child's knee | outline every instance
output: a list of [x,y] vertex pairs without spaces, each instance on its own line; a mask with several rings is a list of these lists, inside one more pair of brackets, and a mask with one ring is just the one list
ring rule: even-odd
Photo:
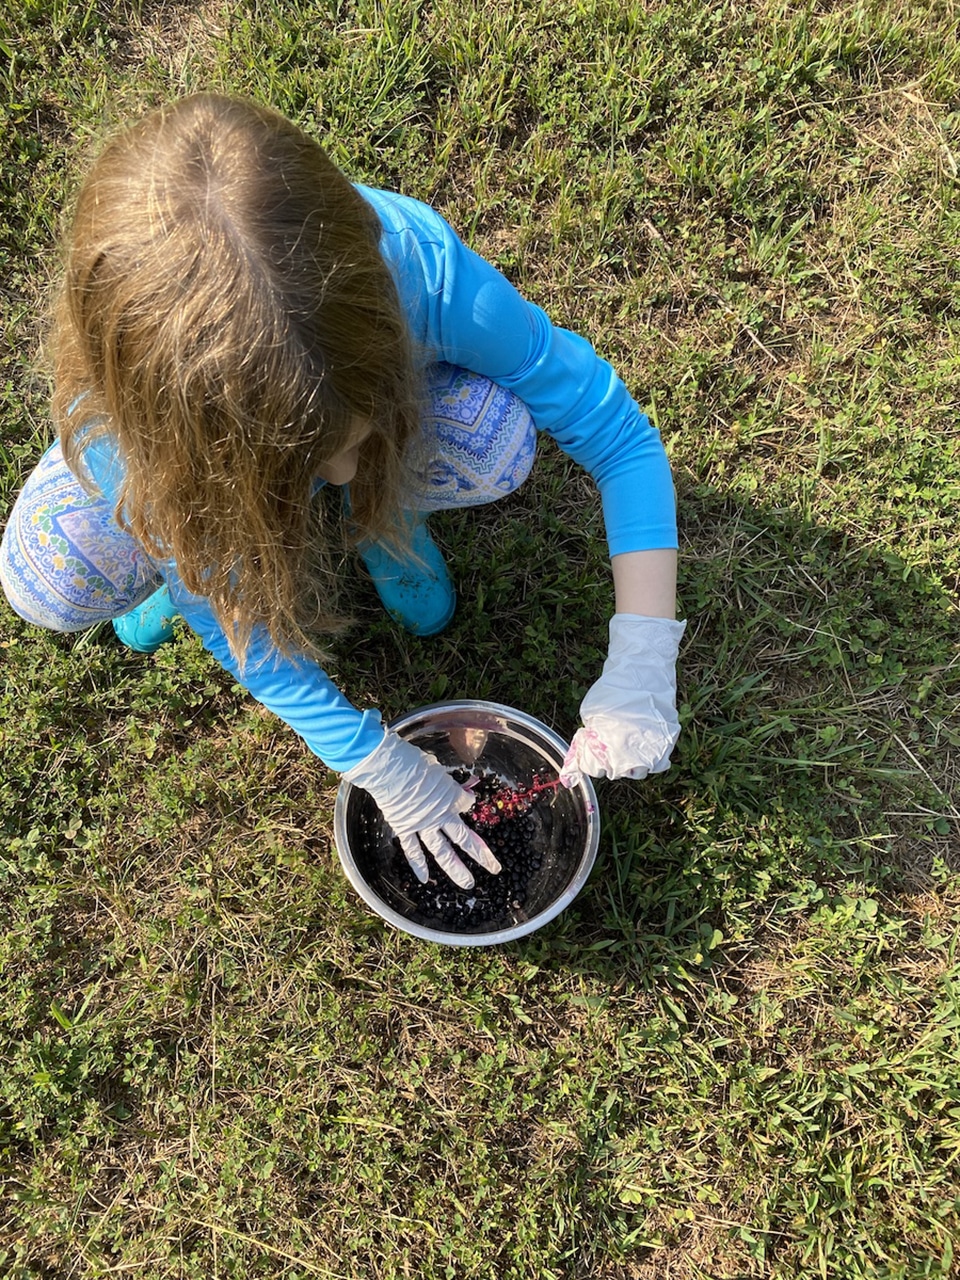
[[66,466],[56,446],[49,450],[27,481],[12,510],[0,546],[0,585],[11,607],[24,621],[57,632],[76,632],[126,612],[149,594],[160,580],[156,570],[133,539],[116,526],[106,501],[86,493]]
[[0,587],[9,605],[23,620],[46,629],[67,632],[81,629],[90,624],[71,617],[69,609],[58,611],[48,597],[48,592],[37,588],[39,584],[35,573],[25,572],[22,549],[18,547],[16,511],[8,523],[0,543]]
[[424,510],[479,505],[499,500],[515,491],[529,475],[536,453],[536,429],[526,405],[511,392],[483,375],[442,363],[431,367],[427,378],[430,395],[428,423],[437,447],[426,486]]

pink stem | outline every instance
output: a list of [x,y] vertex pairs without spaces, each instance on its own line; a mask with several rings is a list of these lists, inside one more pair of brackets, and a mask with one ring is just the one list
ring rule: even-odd
[[542,791],[556,789],[560,784],[559,779],[551,782],[543,782],[538,779],[528,787],[522,785],[515,789],[510,787],[502,788],[487,800],[478,804],[472,812],[475,821],[478,826],[491,826],[499,824],[501,820],[511,818],[528,809],[533,801],[533,797]]

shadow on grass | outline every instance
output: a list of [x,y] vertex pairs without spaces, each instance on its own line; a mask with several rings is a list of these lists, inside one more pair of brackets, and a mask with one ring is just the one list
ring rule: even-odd
[[[960,740],[948,721],[958,690],[953,605],[942,585],[885,551],[755,502],[749,506],[702,484],[682,494],[681,611],[689,620],[680,666],[681,739],[669,774],[638,784],[600,782],[603,830],[597,868],[578,902],[559,920],[518,948],[541,963],[588,963],[607,974],[628,967],[636,977],[674,963],[709,964],[722,939],[752,934],[775,902],[816,903],[826,894],[889,894],[921,887],[939,867],[955,865],[957,812],[949,801]],[[271,768],[256,738],[275,732],[245,715],[244,746],[231,745],[236,701],[228,680],[195,648],[182,645],[146,663],[112,651],[109,637],[55,637],[9,642],[8,657],[18,684],[37,683],[17,719],[25,737],[9,766],[2,829],[29,861],[33,843],[53,856],[69,814],[88,811],[91,778],[132,779],[138,806],[157,805],[144,838],[161,845],[180,832],[187,862],[192,831],[198,840],[245,805],[285,820],[300,806],[330,804],[333,788],[309,781],[316,762]],[[359,705],[379,705],[387,717],[440,698],[479,697],[520,707],[570,736],[580,700],[603,663],[611,593],[598,507],[578,473],[554,455],[521,493],[493,507],[433,518],[460,588],[459,612],[448,633],[426,642],[407,635],[385,618],[370,584],[358,571],[349,600],[359,625],[333,647],[332,675]],[[53,794],[41,787],[51,749],[72,760]],[[316,852],[319,828],[332,820],[319,811],[305,839]],[[4,744],[16,749],[16,730],[10,728]]]
[[[181,1242],[194,1222],[194,1163],[216,1187],[229,1158],[246,1170],[267,1150],[281,1173],[288,1214],[313,1221],[343,1160],[387,1162],[372,1204],[391,1204],[398,1168],[442,1198],[449,1174],[436,1171],[438,1149],[462,1181],[471,1160],[493,1186],[502,1178],[509,1200],[489,1216],[501,1240],[514,1188],[536,1174],[560,1188],[591,1240],[622,1240],[651,1223],[681,1249],[689,1216],[673,1221],[711,1178],[743,1220],[772,1226],[767,1259],[804,1233],[800,1191],[832,1175],[821,1131],[842,1155],[852,1146],[839,1088],[866,1051],[842,1018],[862,979],[882,975],[899,901],[947,861],[955,828],[947,799],[957,754],[947,718],[957,691],[950,601],[939,583],[856,540],[701,487],[684,494],[683,610],[691,620],[681,662],[682,737],[671,772],[642,784],[600,783],[604,830],[597,868],[581,897],[550,926],[513,946],[480,954],[428,946],[384,927],[344,884],[329,843],[334,784],[287,731],[240,699],[195,643],[181,641],[145,662],[98,638],[44,637],[5,618],[0,625],[7,661],[0,825],[12,894],[4,933],[12,960],[3,1028],[10,1059],[0,1112],[25,1211],[39,1215],[48,1201],[92,1232],[137,1170],[156,1182],[174,1169],[168,1203]],[[460,586],[461,608],[448,634],[423,643],[384,620],[371,587],[356,578],[357,631],[336,645],[336,676],[353,697],[394,714],[438,697],[480,696],[520,706],[569,735],[583,693],[602,665],[610,592],[595,504],[583,504],[565,469],[547,465],[526,496],[435,521]],[[787,956],[795,1002],[782,1043],[772,1032],[781,990],[768,991],[752,969],[782,962],[775,943],[810,924],[829,935]],[[914,1019],[906,1031],[934,1060],[941,1051],[936,968],[921,945],[910,958],[930,988],[907,990]],[[948,1148],[913,1132],[917,1093],[938,1078],[919,1052],[902,1087],[912,1168],[939,1168]],[[885,1136],[899,1095],[883,1076],[867,1111]],[[758,1209],[752,1195],[773,1163],[791,1170],[806,1159],[805,1172],[777,1180]],[[143,1230],[142,1196],[119,1222],[127,1238]],[[897,1002],[879,983],[868,1015],[880,1021]],[[258,1206],[260,1190],[240,1181],[229,1203]],[[84,1178],[61,1190],[64,1148]],[[269,1176],[270,1221],[279,1220],[277,1176]],[[563,1141],[547,1159],[536,1143],[554,1131]],[[818,1041],[850,1041],[838,1064]],[[708,1152],[706,1165],[686,1168],[689,1147]],[[44,1220],[42,1239],[60,1242],[63,1227]],[[823,1031],[822,1005],[833,1000],[838,1012]]]
[[[758,502],[747,505],[703,484],[682,495],[681,613],[689,619],[680,665],[681,738],[670,773],[640,784],[599,782],[603,822],[600,857],[589,885],[565,917],[517,947],[525,959],[636,975],[674,963],[706,966],[721,940],[750,931],[775,902],[801,907],[852,894],[867,898],[923,888],[940,867],[956,869],[957,812],[949,797],[958,768],[960,739],[948,723],[960,684],[955,658],[956,607],[942,584],[887,551]],[[381,620],[373,591],[360,584],[355,601],[368,635],[359,646],[337,653],[345,688],[358,684],[390,714],[439,698],[482,697],[520,707],[569,736],[576,724],[579,701],[602,662],[611,599],[597,516],[575,528],[564,520],[563,468],[548,469],[533,503],[516,498],[481,511],[433,517],[460,586],[460,608],[450,632],[434,641],[415,641]]]

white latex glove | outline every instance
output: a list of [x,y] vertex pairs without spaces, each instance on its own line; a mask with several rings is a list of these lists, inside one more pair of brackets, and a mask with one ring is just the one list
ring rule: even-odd
[[591,687],[581,705],[582,728],[576,732],[559,774],[563,786],[577,786],[584,773],[596,777],[640,779],[669,769],[670,754],[681,732],[676,709],[676,658],[686,622],[619,613],[611,618],[608,656],[599,679]]
[[420,841],[430,850],[440,868],[461,888],[468,889],[474,886],[474,877],[453,848],[452,842],[489,872],[498,873],[502,867],[485,842],[459,817],[473,806],[476,797],[456,782],[437,761],[389,729],[383,741],[367,758],[341,775],[350,783],[367,791],[379,806],[385,820],[398,838],[408,862],[422,884],[429,879],[428,863]]

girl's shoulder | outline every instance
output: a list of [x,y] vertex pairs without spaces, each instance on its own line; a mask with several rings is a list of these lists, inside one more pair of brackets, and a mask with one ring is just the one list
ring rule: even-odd
[[400,302],[416,344],[429,353],[437,347],[442,320],[437,308],[447,293],[450,280],[454,277],[464,249],[462,242],[444,218],[427,204],[411,197],[358,184],[356,190],[373,209],[381,225],[380,250],[397,286]]
[[442,216],[424,202],[398,193],[370,187],[355,183],[356,190],[375,211],[386,236],[411,237],[424,248],[442,249],[454,233]]

